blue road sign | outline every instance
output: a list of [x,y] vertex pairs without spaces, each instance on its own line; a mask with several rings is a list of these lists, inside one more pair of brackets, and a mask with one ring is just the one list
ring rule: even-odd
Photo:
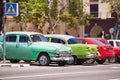
[[6,3],[5,8],[5,15],[8,16],[18,16],[18,3]]

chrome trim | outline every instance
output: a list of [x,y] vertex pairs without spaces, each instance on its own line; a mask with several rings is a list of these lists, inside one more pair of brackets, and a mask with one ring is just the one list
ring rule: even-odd
[[68,61],[73,60],[73,59],[72,55],[71,57],[54,57],[50,58],[52,62],[53,61]]

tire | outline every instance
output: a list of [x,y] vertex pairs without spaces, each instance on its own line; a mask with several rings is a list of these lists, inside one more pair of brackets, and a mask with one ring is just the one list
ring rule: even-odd
[[74,56],[72,56],[73,58],[73,60],[68,61],[67,64],[70,65],[74,65],[76,63],[76,59],[78,59]]
[[116,62],[120,63],[120,59],[116,54],[115,56]]
[[10,60],[11,63],[17,63],[21,60],[12,60],[14,59]]
[[42,66],[48,66],[50,63],[50,57],[46,54],[41,54],[39,57],[39,65]]
[[58,66],[63,66],[68,62],[64,61],[59,61],[61,62],[57,62]]
[[113,58],[108,58],[108,62],[111,63],[115,63],[116,61],[116,57],[111,57]]
[[102,60],[97,60],[95,61],[99,64],[103,64],[105,61],[105,59],[100,59]]
[[2,60],[0,57],[0,62]]
[[89,59],[85,61],[85,63],[90,64],[94,64],[95,60],[96,59]]
[[76,63],[79,65],[81,65],[86,61],[83,59],[77,59]]

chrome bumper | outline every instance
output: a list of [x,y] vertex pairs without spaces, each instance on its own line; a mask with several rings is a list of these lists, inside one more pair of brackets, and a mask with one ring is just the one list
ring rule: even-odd
[[98,52],[96,53],[90,54],[85,57],[87,58],[93,58],[100,57],[100,53]]
[[53,57],[52,56],[51,61],[69,61],[74,60],[73,57]]

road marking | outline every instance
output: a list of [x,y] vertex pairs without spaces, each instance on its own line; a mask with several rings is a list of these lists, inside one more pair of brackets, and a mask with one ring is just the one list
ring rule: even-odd
[[108,79],[111,80],[120,80],[120,77],[119,79],[117,78],[115,79]]
[[113,72],[118,71],[120,71],[120,70],[106,70],[102,71],[91,71],[77,72],[73,72],[59,73],[52,73],[46,74],[32,75],[20,76],[6,77],[1,77],[0,80],[9,79],[13,79],[24,78],[37,77],[43,77],[54,76],[67,75],[80,74],[89,74],[96,73],[94,74],[99,73],[111,72],[115,71]]
[[110,67],[115,69],[119,68],[120,68],[120,67]]

